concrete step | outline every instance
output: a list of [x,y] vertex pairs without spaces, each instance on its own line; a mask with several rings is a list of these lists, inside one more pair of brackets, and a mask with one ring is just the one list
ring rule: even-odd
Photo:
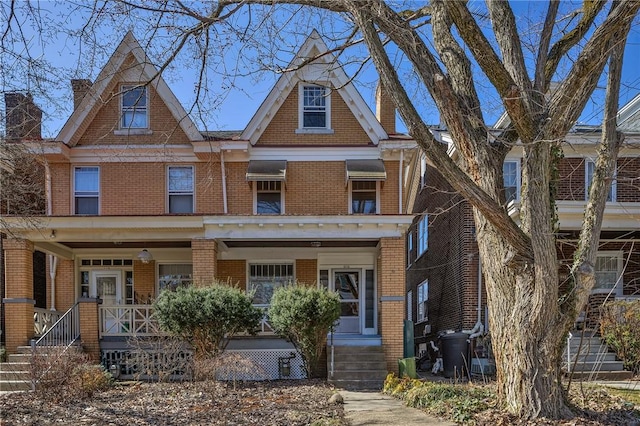
[[610,371],[588,372],[587,371],[581,372],[576,372],[572,373],[574,374],[565,373],[565,377],[571,375],[572,378],[579,380],[608,380],[617,381],[628,380],[633,377],[633,373],[630,371]]
[[604,371],[610,372],[619,371],[624,371],[623,365],[623,361],[610,361],[600,362],[595,361],[591,362],[579,362],[574,366],[572,365],[573,370],[577,372]]
[[31,390],[31,385],[30,381],[18,380],[4,380],[0,382],[0,391],[24,391]]
[[24,381],[29,381],[32,374],[28,371],[10,371],[0,370],[0,383],[4,381],[11,381],[15,380]]
[[7,358],[8,362],[13,363],[30,363],[32,355],[30,353],[28,354],[21,353],[18,353],[14,354],[9,354]]
[[32,352],[32,347],[30,346],[18,346],[16,352],[20,354],[31,354]]
[[0,371],[29,371],[30,369],[30,363],[26,362],[3,362],[5,363],[0,363]]
[[379,380],[374,379],[370,380],[332,380],[331,382],[335,387],[348,390],[372,390],[379,391],[383,389],[384,380]]
[[387,374],[387,370],[334,370],[333,375],[333,380],[380,380],[384,381]]
[[[339,370],[356,370],[360,369],[369,370],[387,370],[386,361],[382,358],[383,359],[370,360],[372,359],[343,361],[339,360],[334,360],[334,369]],[[328,365],[330,366],[331,359],[328,359]]]
[[[616,353],[611,352],[607,352],[605,353],[582,353],[577,356],[575,355],[571,356],[571,362],[574,363],[577,357],[578,362],[585,362],[608,361],[617,361]],[[566,361],[566,356],[562,359]]]
[[[367,354],[371,354],[384,353],[384,352],[381,346],[333,346],[334,354],[348,355],[346,354],[360,354],[362,355]],[[327,353],[330,353],[331,349],[330,344],[327,348]]]

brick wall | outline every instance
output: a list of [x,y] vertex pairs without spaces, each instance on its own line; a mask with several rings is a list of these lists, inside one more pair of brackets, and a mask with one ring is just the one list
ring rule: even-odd
[[236,286],[243,290],[246,290],[246,273],[247,275],[246,266],[246,260],[218,260],[218,267],[217,276],[220,281]]
[[297,281],[301,283],[307,284],[308,286],[315,287],[317,284],[317,259],[297,259],[295,263],[295,273]]
[[136,303],[148,303],[155,298],[156,294],[156,276],[155,278],[156,265],[155,261],[151,261],[146,264],[138,260],[134,260],[133,265],[133,278]]
[[257,145],[348,145],[368,145],[370,140],[340,95],[335,91],[331,93],[331,127],[335,133],[331,134],[296,134],[295,131],[298,127],[298,86],[296,85],[280,107],[258,141]]
[[58,258],[58,262],[56,270],[56,310],[61,311],[65,311],[75,304],[76,299],[75,292],[75,269],[73,260]]
[[81,301],[79,305],[79,312],[81,320],[80,325],[81,341],[84,352],[90,356],[92,360],[96,361],[100,359],[99,333],[98,304],[94,299],[86,299],[85,301]]
[[214,240],[200,239],[196,239],[191,241],[193,268],[193,280],[195,285],[208,285],[212,283],[215,277],[217,277],[216,269],[217,257],[217,242]]
[[380,243],[380,250],[378,264],[378,297],[379,329],[382,339],[388,371],[398,372],[397,360],[403,356],[403,321],[405,317],[405,264],[403,255],[405,250],[405,238],[381,238]]
[[25,345],[34,334],[33,319],[34,308],[33,293],[33,242],[17,239],[7,239],[2,242],[5,253],[5,297],[3,301],[6,321],[5,340],[6,348],[8,353],[15,353],[18,346]]

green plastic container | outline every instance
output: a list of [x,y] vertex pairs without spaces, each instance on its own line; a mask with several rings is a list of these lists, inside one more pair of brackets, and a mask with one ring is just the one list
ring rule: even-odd
[[417,378],[416,369],[416,363],[414,357],[398,359],[399,372],[399,376],[402,377],[406,376],[413,379]]

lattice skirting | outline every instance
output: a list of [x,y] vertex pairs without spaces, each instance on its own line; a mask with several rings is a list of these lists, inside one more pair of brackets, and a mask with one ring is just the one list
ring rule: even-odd
[[[219,361],[220,365],[216,367],[216,378],[220,380],[242,380],[246,381],[288,379],[302,379],[306,378],[301,355],[292,349],[274,349],[258,350],[227,350]],[[101,351],[101,363],[106,369],[119,375],[120,379],[158,380],[159,376],[173,380],[189,379],[190,365],[192,361],[192,354],[188,351],[181,351],[177,353],[166,353],[159,351],[149,351],[145,352],[113,349]]]

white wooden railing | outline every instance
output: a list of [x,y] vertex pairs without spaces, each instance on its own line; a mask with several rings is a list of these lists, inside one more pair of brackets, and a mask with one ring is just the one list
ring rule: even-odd
[[262,305],[253,305],[263,310],[263,315],[260,321],[258,332],[259,335],[273,335],[274,333],[272,326],[269,323],[268,312],[269,304]]
[[115,306],[99,306],[99,323],[100,337],[105,336],[133,336],[158,335],[163,334],[160,330],[157,323],[152,316],[152,305],[119,305]]
[[43,308],[34,308],[34,330],[35,336],[41,336],[45,334],[58,320],[63,314],[62,312],[54,311]]

